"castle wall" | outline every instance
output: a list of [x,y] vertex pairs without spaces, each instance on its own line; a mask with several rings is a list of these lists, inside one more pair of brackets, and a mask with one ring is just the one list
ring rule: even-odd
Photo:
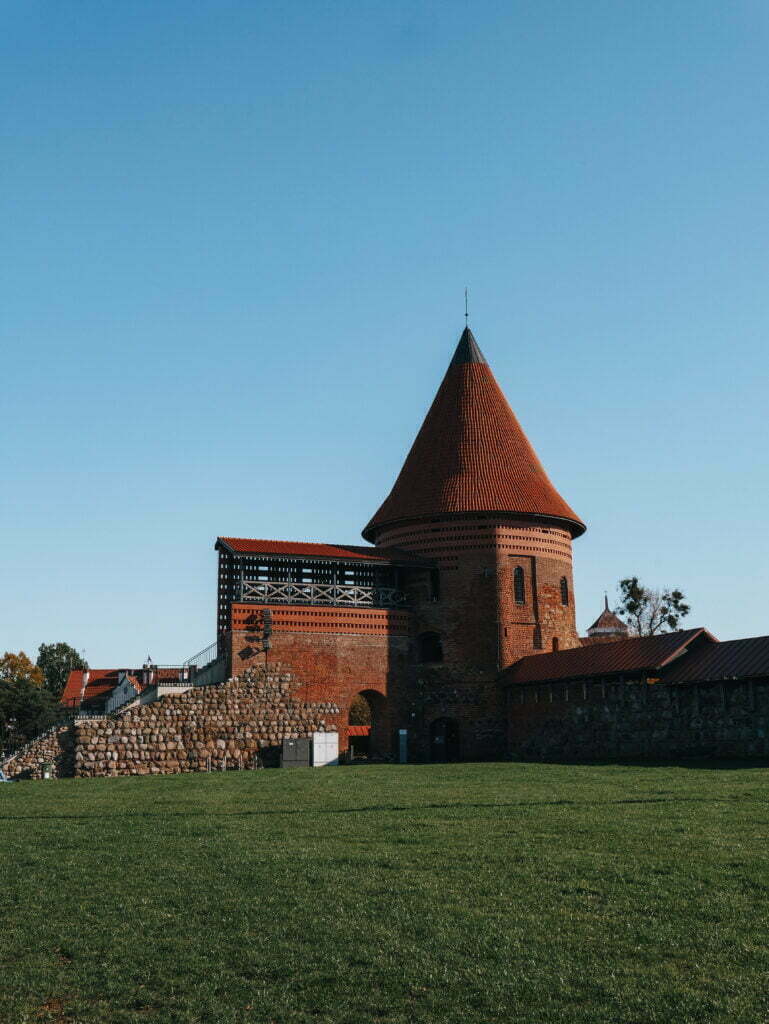
[[317,731],[337,731],[338,707],[329,702],[307,702],[300,696],[298,684],[291,674],[276,666],[268,668],[251,668],[240,678],[215,686],[192,689],[181,694],[164,697],[154,703],[137,707],[115,717],[74,723],[74,774],[80,777],[161,774],[170,774],[238,766],[253,768],[257,757],[265,764],[278,764],[283,739],[308,736]]
[[362,692],[372,706],[371,752],[376,756],[391,755],[394,746],[393,731],[399,727],[393,705],[412,658],[412,618],[409,612],[389,609],[275,605],[269,607],[272,619],[269,651],[264,650],[262,634],[247,629],[249,622],[258,627],[263,620],[264,606],[243,603],[232,605],[231,674],[236,675],[252,665],[264,665],[266,660],[279,662],[301,682],[297,694],[301,699],[316,702],[332,702],[339,707],[340,751],[348,746],[347,731],[349,708],[356,696]]
[[511,755],[533,760],[582,761],[621,759],[671,759],[683,757],[724,757],[749,758],[769,756],[769,680],[667,685],[662,683],[597,681],[512,686],[508,693],[508,741]]
[[46,763],[52,765],[52,777],[57,778],[70,777],[73,773],[73,759],[74,755],[72,729],[69,724],[53,726],[34,739],[15,754],[0,763],[7,776],[13,779],[40,779],[44,778],[42,765]]

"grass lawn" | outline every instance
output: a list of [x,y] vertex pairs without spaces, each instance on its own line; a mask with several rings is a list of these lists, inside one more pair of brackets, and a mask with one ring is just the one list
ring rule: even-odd
[[745,767],[662,767],[495,764],[286,770],[168,777],[44,782],[0,786],[0,1022],[274,1022],[278,1024],[455,1024],[503,1022],[666,1022],[769,1022],[769,769]]

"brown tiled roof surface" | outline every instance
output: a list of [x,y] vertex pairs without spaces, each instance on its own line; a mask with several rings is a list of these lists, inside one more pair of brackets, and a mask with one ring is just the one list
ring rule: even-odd
[[678,683],[701,681],[715,681],[734,678],[745,679],[764,677],[769,677],[769,636],[721,642],[713,645],[704,645],[679,662],[675,662],[663,673],[664,682]]
[[672,659],[683,653],[691,643],[701,637],[704,643],[718,643],[702,627],[649,637],[633,638],[605,644],[597,644],[551,653],[526,656],[501,673],[504,684],[557,681],[563,679],[586,678],[640,672],[659,672]]
[[599,615],[597,620],[588,628],[591,630],[615,630],[627,632],[628,626],[619,617],[607,608]]
[[376,547],[357,545],[341,545],[321,543],[223,537],[218,537],[217,547],[220,543],[241,554],[280,555],[331,559],[340,561],[359,560],[392,563],[399,563],[403,562],[424,564],[431,560],[418,557],[413,554],[393,548]]
[[584,532],[585,526],[554,488],[479,349],[471,332],[467,328],[460,339],[457,350],[390,494],[363,531],[363,537],[372,541],[382,527],[404,520],[472,512],[504,512],[564,519],[575,536]]

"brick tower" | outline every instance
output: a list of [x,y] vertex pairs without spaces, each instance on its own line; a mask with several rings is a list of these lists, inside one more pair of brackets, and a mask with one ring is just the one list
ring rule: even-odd
[[[527,654],[580,646],[575,620],[571,541],[586,528],[552,485],[495,379],[469,328],[465,328],[444,378],[390,494],[363,531],[363,537],[382,547],[404,549],[434,561],[436,570],[432,593],[413,596],[418,661],[431,666],[434,685],[490,685],[501,669]],[[490,691],[487,699],[476,705],[476,715],[497,713],[497,702]],[[465,743],[462,755],[472,754]]]

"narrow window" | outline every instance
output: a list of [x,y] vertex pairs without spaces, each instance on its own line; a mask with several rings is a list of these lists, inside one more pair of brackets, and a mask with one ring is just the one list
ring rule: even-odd
[[441,639],[438,633],[431,632],[427,632],[420,635],[417,640],[418,652],[418,659],[420,664],[443,662],[443,655]]
[[525,604],[525,596],[524,573],[522,567],[517,566],[514,571],[514,599],[517,604]]
[[552,651],[556,653],[559,649],[559,638],[557,637],[553,637],[552,640]]
[[563,576],[560,581],[561,599],[562,605],[567,606],[569,603],[569,591],[567,578]]

